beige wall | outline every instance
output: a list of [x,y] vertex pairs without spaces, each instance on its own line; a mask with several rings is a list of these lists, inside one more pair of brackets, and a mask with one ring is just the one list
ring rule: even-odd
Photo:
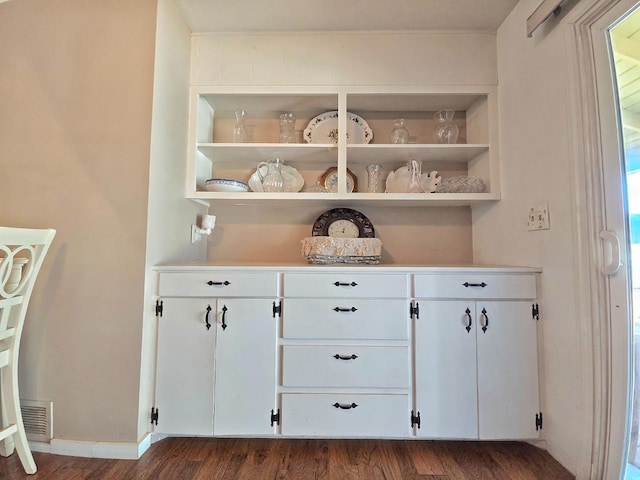
[[13,226],[52,227],[59,230],[35,289],[22,344],[20,370],[21,397],[30,399],[54,401],[54,436],[61,439],[124,442],[135,442],[138,438],[137,428],[146,231],[156,0],[103,0],[94,3],[81,0],[21,0],[0,4],[0,224]]

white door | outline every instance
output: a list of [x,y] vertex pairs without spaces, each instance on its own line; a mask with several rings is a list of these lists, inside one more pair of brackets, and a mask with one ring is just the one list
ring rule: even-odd
[[419,437],[473,439],[478,437],[477,383],[476,374],[476,330],[475,301],[420,301],[420,315],[415,321],[415,375],[416,409],[420,414],[420,428],[415,431]]
[[532,302],[516,301],[506,301],[494,302],[478,301],[476,309],[478,384],[479,439],[530,439],[538,437],[539,430],[536,426],[536,416],[540,413],[539,406],[537,348],[537,320],[532,316]]
[[628,454],[628,444],[630,431],[632,380],[631,374],[632,346],[631,296],[629,251],[630,243],[627,228],[627,205],[622,134],[618,106],[618,97],[614,79],[615,72],[611,61],[610,36],[612,28],[619,24],[636,5],[638,0],[624,0],[610,9],[592,28],[592,40],[594,49],[598,91],[599,116],[602,144],[606,226],[602,233],[604,254],[601,271],[606,276],[609,313],[607,320],[610,334],[609,355],[610,367],[608,372],[610,393],[607,426],[610,432],[606,446],[605,469],[607,479],[619,479],[624,475]]
[[216,314],[216,343],[214,435],[267,435],[275,433],[276,425],[271,426],[270,415],[272,409],[276,410],[275,398],[276,382],[276,327],[280,317],[273,317],[273,300],[261,299],[219,299]]
[[158,336],[155,407],[158,411],[158,422],[154,429],[156,433],[195,435],[213,435],[213,428],[214,349],[216,329],[206,327],[208,308],[212,308],[208,315],[211,322],[215,308],[215,300],[178,298],[163,299],[163,315],[158,318]]

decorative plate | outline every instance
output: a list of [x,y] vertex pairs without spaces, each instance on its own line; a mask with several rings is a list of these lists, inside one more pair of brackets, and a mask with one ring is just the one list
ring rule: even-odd
[[[338,189],[338,175],[336,167],[331,167],[320,177],[320,185],[323,186],[328,193],[337,193]],[[347,168],[347,192],[350,193],[357,192],[357,177]]]
[[206,190],[214,192],[244,192],[248,191],[249,186],[245,183],[234,179],[220,178],[214,178],[206,180],[205,185]]
[[[299,192],[302,188],[304,184],[304,180],[301,174],[294,168],[287,165],[281,165],[281,171],[285,181],[285,187],[284,192]],[[259,176],[256,170],[251,176],[249,180],[249,186],[253,192],[264,192]]]
[[[338,142],[338,111],[331,111],[320,114],[312,119],[304,131],[304,138],[307,143],[324,144]],[[358,115],[347,112],[347,143],[358,144],[363,144],[370,143],[373,138],[373,133],[364,119]]]
[[312,230],[312,236],[326,236],[344,238],[375,238],[375,233],[373,225],[367,217],[361,213],[355,210],[347,208],[335,208],[324,213],[319,216],[314,223]]

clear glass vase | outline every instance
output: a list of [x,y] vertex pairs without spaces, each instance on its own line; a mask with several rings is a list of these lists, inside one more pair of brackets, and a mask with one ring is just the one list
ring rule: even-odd
[[246,111],[242,110],[235,110],[236,121],[236,125],[233,131],[233,143],[245,143],[247,140],[247,132],[245,124],[246,118]]
[[459,127],[452,122],[456,111],[449,109],[439,111],[434,114],[434,119],[438,122],[434,130],[434,136],[436,143],[443,144],[455,144],[457,141],[459,133]]
[[390,137],[390,142],[393,144],[407,144],[409,140],[409,132],[405,124],[405,120],[401,118],[394,121],[394,127],[391,132]]
[[371,164],[366,166],[367,176],[368,174],[367,193],[381,193],[381,166],[377,164]]
[[295,143],[295,125],[296,119],[294,113],[285,113],[280,116],[280,128],[279,143]]

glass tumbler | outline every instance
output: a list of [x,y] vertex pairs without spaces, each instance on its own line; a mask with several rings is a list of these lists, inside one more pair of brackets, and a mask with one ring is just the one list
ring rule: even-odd
[[296,119],[294,114],[290,113],[285,113],[280,116],[280,128],[279,143],[296,143],[294,130]]

